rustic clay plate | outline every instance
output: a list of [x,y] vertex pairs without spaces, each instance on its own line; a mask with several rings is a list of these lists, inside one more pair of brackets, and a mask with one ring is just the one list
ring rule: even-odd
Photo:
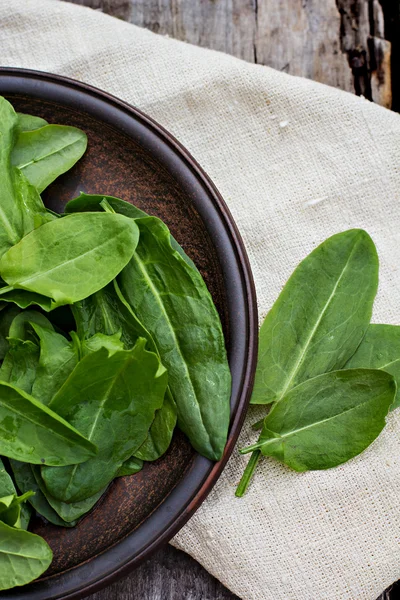
[[32,521],[32,530],[46,539],[54,551],[54,560],[45,577],[29,586],[0,594],[0,599],[42,600],[84,597],[129,571],[177,532],[199,506],[215,483],[232,451],[245,415],[254,374],[257,346],[257,314],[254,288],[248,260],[239,234],[225,203],[208,177],[185,149],[166,131],[148,117],[120,100],[89,86],[58,76],[24,70],[4,68],[0,70],[0,94],[11,100],[16,110],[44,117],[51,123],[74,125],[83,129],[88,135],[88,150],[83,159],[70,171],[55,182],[43,195],[47,206],[61,213],[66,202],[82,191],[117,196],[164,220],[175,237],[200,270],[214,299],[222,320],[233,379],[230,434],[223,459],[216,464],[196,454],[182,434],[177,433],[167,454],[155,463],[147,463],[142,472],[115,481],[93,511],[73,529],[59,528],[46,523],[38,517]]

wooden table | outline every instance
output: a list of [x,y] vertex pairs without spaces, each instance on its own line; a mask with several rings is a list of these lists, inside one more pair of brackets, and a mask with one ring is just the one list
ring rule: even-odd
[[[92,7],[156,32],[199,45],[228,53],[251,62],[267,65],[288,73],[305,77],[361,95],[385,107],[400,111],[400,0],[68,0],[75,3]],[[127,578],[92,596],[89,600],[232,600],[236,598],[189,556],[167,546]],[[400,589],[398,584],[380,596],[379,600],[396,600]]]

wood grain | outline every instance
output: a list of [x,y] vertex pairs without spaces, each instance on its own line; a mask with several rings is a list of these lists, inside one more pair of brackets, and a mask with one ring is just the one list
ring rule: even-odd
[[143,564],[130,576],[113,584],[106,589],[90,596],[87,600],[240,600],[214,578],[209,574],[193,559],[187,555],[169,546],[155,554],[152,559]]
[[69,0],[76,3],[90,6],[154,31],[198,45],[226,52],[248,61],[270,66],[294,75],[302,76],[364,96],[385,107],[400,110],[400,77],[395,82],[392,73],[394,60],[400,61],[400,0],[273,0],[202,0],[198,2],[191,0]]
[[[74,0],[68,0],[77,4],[89,6],[156,32],[205,47],[225,52],[245,60],[270,66],[294,75],[302,76],[364,96],[383,106],[400,111],[400,0]],[[91,600],[232,600],[236,598],[190,557],[169,547],[158,552],[151,561],[146,562],[129,577],[90,597]],[[382,594],[378,600],[394,600],[399,597],[400,585],[396,584]]]

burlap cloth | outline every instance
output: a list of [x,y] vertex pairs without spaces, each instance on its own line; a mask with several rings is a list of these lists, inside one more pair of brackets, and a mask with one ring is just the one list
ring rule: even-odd
[[[171,131],[191,152],[215,182],[229,206],[245,242],[255,278],[260,316],[264,317],[297,263],[327,236],[351,227],[366,228],[376,243],[380,259],[380,286],[374,312],[374,322],[400,323],[400,116],[341,91],[159,36],[91,10],[53,0],[0,0],[0,64],[55,72],[93,84],[139,107]],[[241,598],[263,600],[373,600],[400,575],[400,411],[395,411],[379,439],[359,457],[338,468],[321,472],[295,473],[271,459],[264,459],[245,498],[236,500],[233,492],[248,458],[234,454],[209,498],[172,542],[190,554]],[[255,437],[246,425],[240,438],[241,447]],[[254,410],[249,422],[258,417]]]

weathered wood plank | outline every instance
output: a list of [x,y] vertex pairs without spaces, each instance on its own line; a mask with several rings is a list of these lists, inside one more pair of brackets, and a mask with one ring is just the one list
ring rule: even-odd
[[101,11],[121,19],[128,20],[131,13],[132,4],[132,0],[66,0],[79,5],[87,6],[96,10],[101,10]]
[[195,44],[229,53],[245,60],[271,66],[291,74],[310,78],[320,82],[362,95],[386,107],[392,106],[394,88],[396,108],[400,101],[400,82],[393,81],[392,43],[400,64],[400,0],[273,0],[202,0],[198,2],[185,0],[69,0],[104,11],[156,32]]
[[204,0],[197,2],[190,0],[182,0],[178,2],[167,0],[132,0],[132,8],[130,16],[131,22],[150,29],[156,33],[160,33],[201,46],[210,48],[228,53],[254,63],[256,21],[255,14],[255,0]]
[[392,103],[391,80],[391,43],[385,39],[385,29],[383,8],[379,0],[336,0],[341,16],[341,50],[347,54],[349,64],[353,72],[355,92],[389,108]]
[[340,16],[335,0],[289,0],[275,0],[275,2],[266,2],[262,0],[258,2],[256,48],[257,46],[257,61],[262,64],[268,65],[291,74],[305,77],[349,91],[354,90],[352,73],[346,55],[341,49],[340,34]]
[[155,554],[152,559],[142,565],[128,577],[115,583],[104,590],[90,596],[87,600],[238,600],[238,598],[227,590],[214,578],[209,574],[193,559],[187,555],[169,546]]

